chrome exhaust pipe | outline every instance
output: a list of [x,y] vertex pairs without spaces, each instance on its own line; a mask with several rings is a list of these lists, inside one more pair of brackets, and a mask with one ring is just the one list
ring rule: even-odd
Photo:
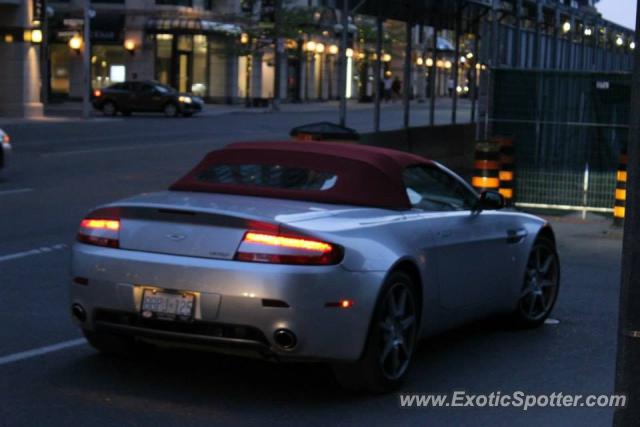
[[290,350],[296,347],[297,341],[296,335],[291,331],[287,329],[279,329],[274,332],[274,340],[277,345],[281,348],[285,350]]
[[87,317],[86,312],[83,307],[79,304],[75,303],[76,304],[73,304],[71,309],[73,317],[77,319],[79,321],[83,323],[86,321]]

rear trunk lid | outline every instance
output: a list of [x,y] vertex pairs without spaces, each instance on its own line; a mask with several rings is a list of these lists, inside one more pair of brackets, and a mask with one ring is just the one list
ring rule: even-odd
[[222,259],[232,259],[247,230],[255,230],[276,231],[280,225],[290,225],[295,228],[296,223],[300,224],[350,212],[370,209],[347,206],[233,195],[166,191],[158,193],[144,194],[109,205],[119,208],[121,220],[120,243],[121,249],[187,256]]

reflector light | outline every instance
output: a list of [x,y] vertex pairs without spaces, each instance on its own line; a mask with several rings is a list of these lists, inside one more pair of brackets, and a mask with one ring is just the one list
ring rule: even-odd
[[340,303],[340,307],[343,308],[349,308],[353,306],[353,301],[349,300],[342,300]]
[[500,171],[499,175],[499,179],[502,181],[511,181],[514,179],[514,175],[513,172],[509,171]]
[[625,171],[617,171],[617,181],[626,182],[627,180],[627,172]]
[[245,236],[244,241],[250,243],[255,243],[290,248],[301,249],[326,253],[332,251],[333,247],[330,244],[323,242],[298,238],[249,232]]
[[85,228],[96,229],[101,229],[115,231],[119,231],[120,227],[120,220],[96,219],[83,219],[80,226]]
[[353,300],[339,300],[341,301],[333,302],[327,302],[324,307],[333,308],[342,308],[344,309],[351,308],[355,305]]

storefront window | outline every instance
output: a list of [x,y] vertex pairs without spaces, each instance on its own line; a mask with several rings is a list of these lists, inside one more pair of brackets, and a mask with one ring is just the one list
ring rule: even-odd
[[70,90],[71,61],[73,53],[69,52],[68,46],[63,44],[51,44],[50,49],[51,76],[50,79],[51,91],[52,95],[68,95]]
[[115,45],[94,45],[92,51],[91,63],[92,89],[98,89],[126,80],[126,60],[125,55],[127,54],[121,46]]
[[207,92],[207,37],[204,35],[195,35],[193,38],[193,75],[191,87],[191,92],[198,96],[205,96]]
[[171,78],[172,50],[173,35],[169,34],[158,34],[156,37],[156,80],[164,84],[168,85],[172,84]]

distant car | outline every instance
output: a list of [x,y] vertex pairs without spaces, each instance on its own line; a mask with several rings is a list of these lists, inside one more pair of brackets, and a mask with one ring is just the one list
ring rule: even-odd
[[153,81],[126,81],[128,82],[117,83],[105,88],[93,91],[93,106],[107,116],[114,116],[119,112],[125,115],[129,115],[133,112],[161,112],[168,117],[174,117],[180,115],[187,117],[201,111],[204,103],[201,98],[185,93],[181,93],[170,87]]
[[504,313],[510,325],[527,328],[542,325],[553,308],[558,293],[560,268],[553,231],[546,220],[503,208],[504,201],[498,192],[478,193],[443,165],[408,153],[359,145],[327,143],[264,142],[233,144],[212,153],[167,191],[144,194],[96,208],[81,221],[72,258],[71,313],[92,346],[106,353],[138,351],[148,344],[202,348],[243,355],[255,354],[271,360],[329,361],[338,379],[347,388],[380,392],[397,388],[407,374],[418,339],[486,315]]
[[11,150],[10,139],[9,135],[0,128],[0,143],[1,147],[0,154],[0,171],[6,170],[8,166],[9,162],[9,158]]

